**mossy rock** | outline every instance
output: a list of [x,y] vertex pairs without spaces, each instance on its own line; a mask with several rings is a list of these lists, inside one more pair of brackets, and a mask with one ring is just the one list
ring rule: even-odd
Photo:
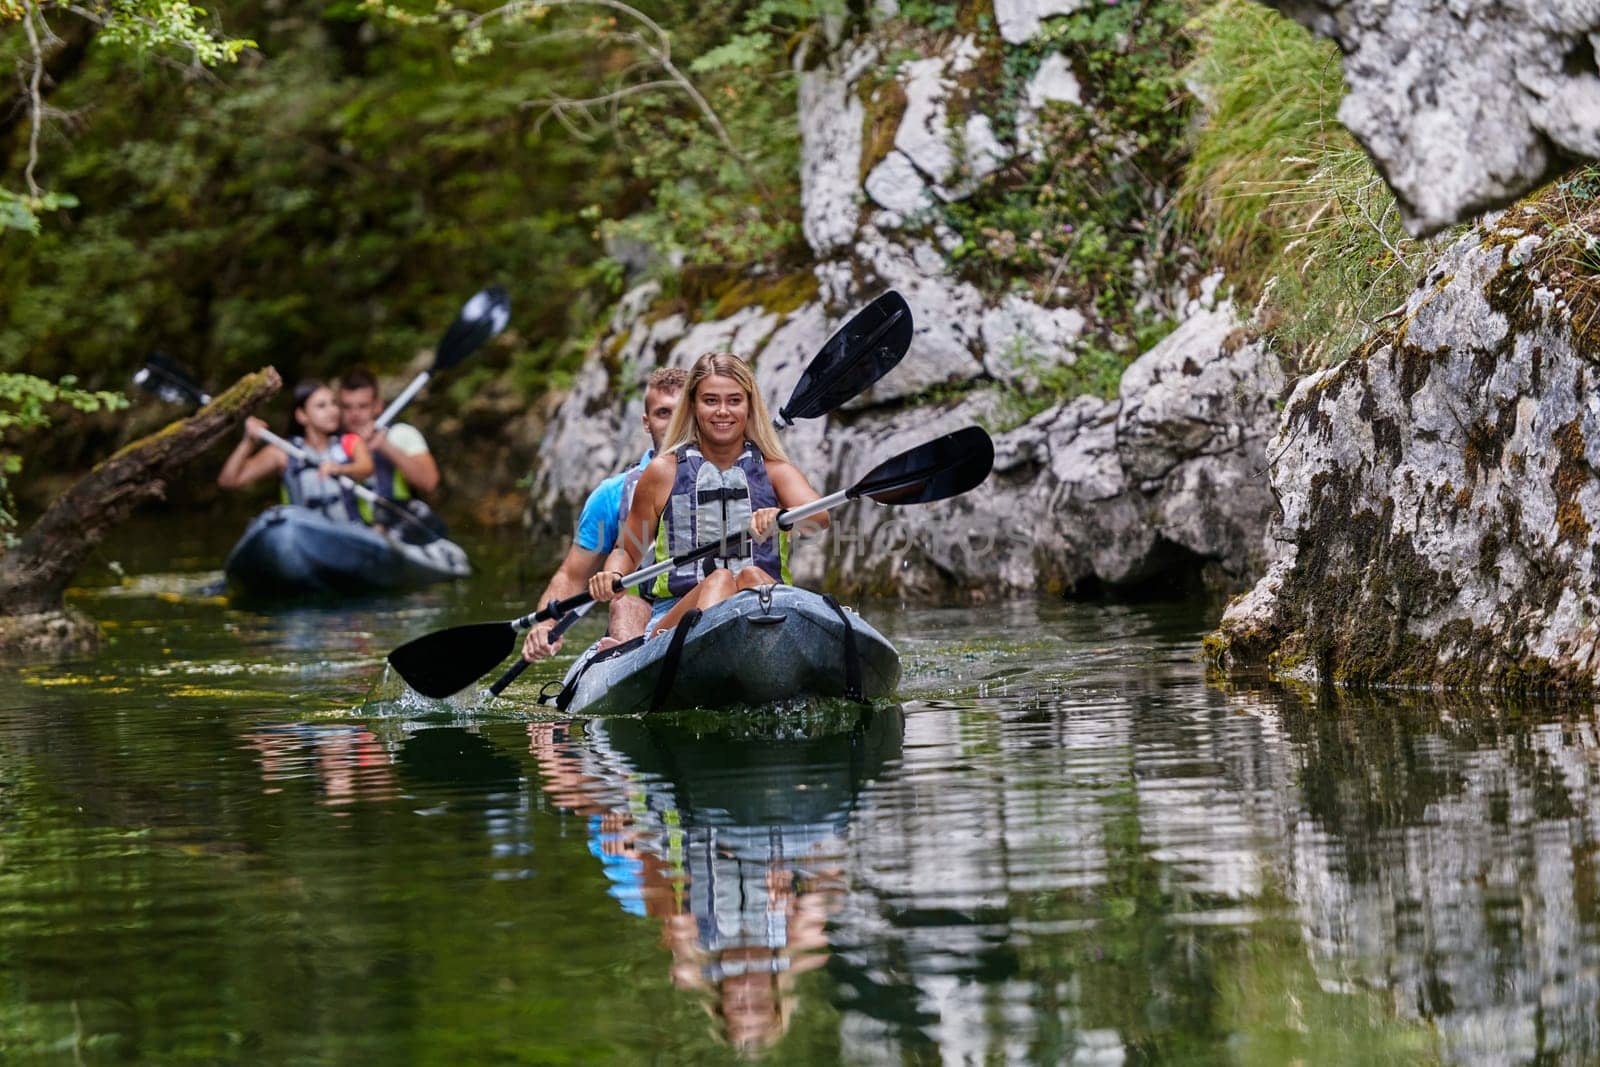
[[16,616],[0,616],[0,663],[23,663],[74,658],[91,655],[97,652],[103,644],[103,635],[97,623],[81,612],[67,606],[59,610]]

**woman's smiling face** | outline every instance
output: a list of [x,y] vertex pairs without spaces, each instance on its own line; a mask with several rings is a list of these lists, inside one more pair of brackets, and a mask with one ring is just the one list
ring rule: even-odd
[[330,389],[324,387],[316,390],[308,397],[303,407],[296,412],[296,418],[302,426],[313,428],[326,435],[330,436],[337,432],[340,422],[340,411],[333,393]]
[[719,445],[743,443],[748,415],[748,397],[737,381],[730,377],[713,374],[701,380],[696,391],[695,402],[695,415],[703,443]]

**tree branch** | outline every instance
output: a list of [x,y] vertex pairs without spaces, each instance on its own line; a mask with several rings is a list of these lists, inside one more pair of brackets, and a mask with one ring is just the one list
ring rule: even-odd
[[730,156],[736,161],[766,202],[772,202],[772,194],[743,152],[737,146],[715,110],[693,82],[673,61],[670,36],[663,27],[643,12],[622,0],[540,0],[536,3],[526,0],[514,1],[476,15],[465,24],[464,37],[482,33],[485,26],[495,20],[510,22],[527,14],[558,7],[597,7],[615,11],[645,29],[653,40],[637,32],[621,36],[632,37],[634,43],[649,55],[668,76],[670,83],[688,96]]
[[32,0],[23,0],[23,19],[32,57],[32,68],[27,89],[30,118],[30,127],[28,155],[24,171],[24,176],[30,198],[36,201],[43,197],[43,192],[36,182],[35,173],[39,156],[39,140],[43,119],[42,82],[45,64],[43,49],[35,22],[36,17],[41,19]]
[[201,411],[129,445],[93,469],[58,498],[31,527],[18,546],[0,558],[0,616],[41,613],[61,609],[63,591],[90,552],[140,504],[164,496],[168,478],[233,431],[244,417],[281,387],[281,378],[270,366],[239,381]]

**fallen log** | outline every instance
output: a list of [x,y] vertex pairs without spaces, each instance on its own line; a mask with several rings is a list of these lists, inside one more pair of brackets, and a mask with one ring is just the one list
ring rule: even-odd
[[180,469],[230,434],[260,403],[281,389],[282,381],[274,368],[269,367],[244,377],[202,410],[124,447],[84,476],[51,504],[11,551],[0,557],[0,660],[92,652],[100,643],[99,627],[84,615],[65,606],[62,595],[78,569],[111,529],[126,520],[139,505],[165,497],[168,480]]

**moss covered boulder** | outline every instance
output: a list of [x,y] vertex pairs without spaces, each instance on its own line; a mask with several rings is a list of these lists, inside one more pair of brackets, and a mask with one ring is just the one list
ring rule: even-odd
[[1358,356],[1298,383],[1273,446],[1272,484],[1281,505],[1274,538],[1282,554],[1254,590],[1230,606],[1209,648],[1222,666],[1264,665],[1281,674],[1339,683],[1593,689],[1600,672],[1600,358],[1586,334],[1594,302],[1564,243],[1571,227],[1533,205],[1487,223],[1456,243],[1409,298],[1390,331],[1372,340]]

